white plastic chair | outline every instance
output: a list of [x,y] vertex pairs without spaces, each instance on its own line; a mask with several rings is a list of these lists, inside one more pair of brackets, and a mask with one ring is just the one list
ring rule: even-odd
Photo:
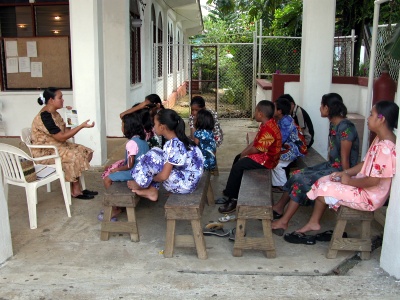
[[[28,148],[31,154],[31,156],[33,156],[32,151],[31,149],[36,148],[44,148],[53,149],[55,154],[59,157],[59,155],[58,151],[56,147],[51,145],[33,145],[32,142],[31,132],[31,128],[23,128],[21,132],[21,139],[25,144]],[[83,175],[82,173],[79,179],[82,190],[86,190],[85,180]],[[66,184],[67,190],[69,197],[69,204],[71,205],[72,201],[71,200],[71,193],[70,188],[71,190],[70,183]],[[47,192],[51,192],[51,187],[50,182],[47,186]],[[53,165],[49,165],[53,167],[55,166]]]
[[[64,178],[64,173],[62,169],[61,160],[59,156],[55,155],[51,155],[38,158],[32,158],[22,150],[16,147],[6,144],[0,143],[0,164],[2,172],[2,182],[4,185],[4,191],[6,199],[8,198],[8,184],[20,186],[25,188],[27,200],[30,226],[31,229],[37,229],[37,215],[36,211],[37,199],[37,188],[56,180],[60,180],[63,195],[68,217],[71,217],[69,199]],[[51,159],[54,158],[55,162],[54,166],[56,170],[55,172],[42,179],[38,179],[32,182],[27,182],[25,178],[21,164],[21,160],[24,159],[35,162],[44,159]]]

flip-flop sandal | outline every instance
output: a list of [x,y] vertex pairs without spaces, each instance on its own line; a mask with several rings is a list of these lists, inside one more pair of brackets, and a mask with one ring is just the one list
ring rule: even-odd
[[291,232],[293,233],[288,233],[284,235],[284,240],[290,243],[297,244],[314,245],[316,242],[316,237],[313,235],[307,235],[303,233],[295,232]]
[[[232,229],[229,231],[229,241],[235,242],[236,227]],[[244,236],[246,236],[246,232],[245,231]]]
[[272,229],[272,233],[274,233],[274,234],[279,236],[283,236],[285,229],[281,228],[276,228],[278,229]]
[[211,223],[207,224],[203,230],[203,235],[208,236],[212,236],[212,235],[220,237],[225,237],[229,236],[229,231],[225,231],[223,228],[223,224],[215,222],[216,223]]
[[273,210],[273,219],[275,220],[280,219],[283,215],[284,214],[280,214]]
[[228,202],[229,200],[229,198],[224,196],[222,197],[221,197],[216,200],[215,199],[215,204],[224,204]]
[[95,198],[93,197],[95,196],[91,195],[82,194],[77,196],[71,196],[74,198],[84,200],[89,200]]
[[98,195],[98,192],[96,191],[91,191],[86,189],[82,191],[82,194],[85,195],[89,195],[94,196]]
[[[317,241],[321,241],[326,242],[331,241],[332,235],[333,235],[333,231],[332,230],[328,230],[328,231],[323,232],[315,235]],[[342,236],[342,238],[347,238],[347,234],[345,231]]]
[[223,223],[236,220],[236,215],[225,215],[224,217],[220,217],[218,220],[218,221]]

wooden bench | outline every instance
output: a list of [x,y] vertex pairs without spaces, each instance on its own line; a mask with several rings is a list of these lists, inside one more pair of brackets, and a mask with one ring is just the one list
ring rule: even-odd
[[[110,233],[130,233],[131,241],[138,242],[139,240],[139,233],[136,218],[135,209],[140,199],[140,197],[131,191],[127,186],[127,182],[115,182],[106,190],[103,201],[104,215],[101,225],[101,232],[100,239],[103,241],[109,240]],[[119,221],[115,222],[111,222],[112,212],[112,206],[121,207],[125,207],[126,209],[128,221],[126,222]]]
[[[336,258],[337,252],[342,250],[349,251],[361,251],[361,259],[365,260],[370,258],[371,248],[372,243],[371,238],[371,223],[374,218],[374,212],[366,211],[362,211],[356,210],[343,206],[341,206],[338,211],[337,216],[337,220],[335,228],[329,246],[328,252],[326,256],[328,258]],[[352,221],[361,221],[361,232],[359,238],[343,238],[343,235],[347,222],[351,220]]]
[[[201,224],[201,218],[205,203],[207,200],[208,205],[215,205],[213,191],[210,182],[210,172],[204,172],[200,181],[195,191],[190,194],[171,194],[168,199],[164,207],[167,221],[166,237],[164,253],[164,257],[169,258],[173,256],[174,248],[177,247],[196,247],[198,259],[207,259],[207,252]],[[176,220],[186,220],[191,222],[192,230],[192,235],[176,235]]]
[[[255,170],[245,170],[242,179],[236,211],[237,211],[237,219],[235,241],[233,251],[233,256],[242,256],[244,249],[252,249],[265,251],[266,258],[272,258],[276,257],[275,245],[273,240],[271,223],[273,218],[272,203],[271,180],[271,170],[267,169],[259,169]],[[245,237],[246,225],[246,221],[251,219],[258,220],[262,220],[263,237]]]

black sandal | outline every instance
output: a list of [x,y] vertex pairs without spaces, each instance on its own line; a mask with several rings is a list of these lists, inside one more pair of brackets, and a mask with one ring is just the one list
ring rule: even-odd
[[98,193],[97,191],[91,191],[86,189],[82,191],[82,194],[85,195],[95,196],[99,194]]
[[297,232],[291,232],[293,233],[288,233],[284,235],[284,240],[290,243],[297,244],[314,245],[316,242],[316,237],[313,235],[307,235],[303,233]]

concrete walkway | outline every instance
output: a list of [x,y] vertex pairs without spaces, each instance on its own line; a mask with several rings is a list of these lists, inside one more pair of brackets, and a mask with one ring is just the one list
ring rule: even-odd
[[[25,190],[11,185],[9,191],[9,210],[13,244],[14,256],[0,267],[0,299],[215,299],[260,299],[377,299],[397,299],[400,291],[400,281],[390,277],[379,267],[380,248],[376,249],[370,261],[360,261],[353,252],[340,252],[336,259],[325,259],[328,243],[320,242],[312,246],[288,244],[281,237],[274,236],[277,253],[276,259],[268,259],[259,251],[244,251],[243,257],[232,257],[233,243],[226,238],[211,236],[205,237],[209,259],[198,260],[195,250],[179,248],[175,250],[173,258],[165,259],[162,254],[164,246],[166,225],[163,207],[166,200],[165,190],[161,190],[158,203],[143,199],[136,209],[141,242],[132,243],[127,234],[113,234],[109,241],[100,241],[100,223],[97,219],[104,190],[100,176],[100,168],[94,168],[85,174],[88,188],[97,190],[101,193],[91,201],[74,199],[71,208],[72,217],[68,219],[62,198],[59,184],[53,184],[51,194],[43,188],[38,191],[38,228],[34,230],[29,229]],[[220,176],[211,178],[215,197],[219,197],[224,187],[233,158],[245,145],[245,132],[256,130],[256,124],[247,120],[223,120],[221,125],[225,133],[225,140],[218,152],[218,163],[221,171]],[[108,150],[110,162],[123,157],[125,139],[108,139]],[[289,233],[300,226],[309,218],[311,207],[302,207],[290,224]],[[216,207],[205,207],[202,221],[204,225],[211,221],[217,221],[220,216]],[[335,223],[334,214],[327,210],[322,230],[332,229]],[[249,223],[248,236],[261,234],[261,222]],[[191,228],[189,223],[178,223],[177,231],[190,233]],[[0,142],[18,145],[19,140],[2,138]],[[372,235],[380,235],[383,229],[375,224]],[[234,221],[224,225],[227,230],[235,227]],[[354,225],[347,230],[349,236],[355,234]]]

